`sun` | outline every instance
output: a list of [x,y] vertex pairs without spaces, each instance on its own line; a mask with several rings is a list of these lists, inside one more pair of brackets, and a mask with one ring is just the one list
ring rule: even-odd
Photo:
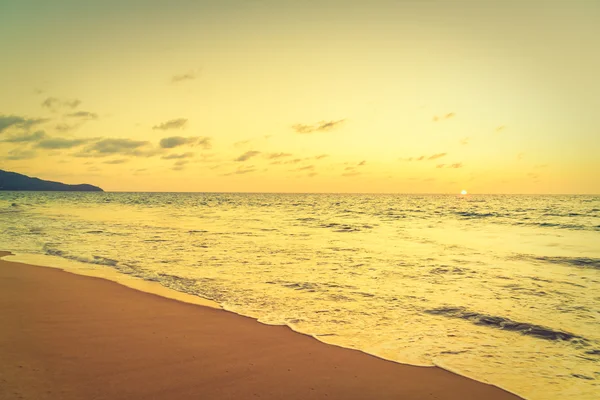
[[463,189],[461,192],[461,195],[467,195],[468,192],[467,191]]

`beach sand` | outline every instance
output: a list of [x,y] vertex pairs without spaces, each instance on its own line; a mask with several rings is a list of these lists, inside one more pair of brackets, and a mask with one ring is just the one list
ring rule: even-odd
[[264,325],[252,319],[221,310],[182,302],[135,290],[107,280],[73,274],[59,270],[0,260],[0,399],[65,399],[255,399],[516,399],[520,398],[498,388],[471,380],[436,367],[417,367],[386,361],[361,352],[324,344],[311,337],[296,333],[286,327]]

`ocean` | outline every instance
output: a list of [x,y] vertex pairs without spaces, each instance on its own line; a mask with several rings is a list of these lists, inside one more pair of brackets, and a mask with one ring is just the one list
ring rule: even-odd
[[212,300],[230,311],[255,318],[266,324],[285,325],[323,341],[407,364],[436,366],[507,389],[528,399],[600,399],[600,196],[289,194],[0,192],[0,248],[22,256],[35,256],[51,266],[65,262],[85,270],[108,270],[158,283],[171,289]]

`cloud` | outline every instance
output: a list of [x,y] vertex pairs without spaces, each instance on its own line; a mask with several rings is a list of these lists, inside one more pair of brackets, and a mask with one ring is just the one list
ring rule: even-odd
[[307,165],[309,166],[305,166],[297,168],[298,171],[309,170],[311,170],[315,168],[315,165]]
[[186,125],[188,121],[188,119],[184,118],[179,118],[177,119],[173,119],[154,126],[151,128],[154,130],[162,130],[179,129],[183,129]]
[[37,154],[36,152],[32,150],[15,149],[10,151],[9,151],[7,156],[3,158],[6,160],[22,160],[35,158]]
[[79,127],[81,125],[70,125],[62,123],[60,123],[55,126],[55,128],[56,130],[63,133],[73,130]]
[[316,172],[312,172],[307,175],[309,177],[313,177],[319,174]]
[[246,167],[238,167],[237,170],[229,173],[223,174],[223,176],[229,176],[239,174],[245,174],[254,172],[257,170],[253,167],[255,166],[248,166]]
[[122,139],[106,138],[98,141],[84,148],[82,152],[75,154],[79,157],[103,157],[117,154],[139,156],[146,157],[155,155],[159,152],[154,149],[143,149],[151,144],[147,141],[139,141],[128,139]]
[[46,133],[42,130],[31,133],[23,133],[15,135],[9,136],[0,142],[15,143],[19,143],[36,142],[41,140],[47,137]]
[[234,143],[233,146],[236,148],[243,147],[247,145],[252,141],[250,140],[245,140],[243,141],[239,141]]
[[35,147],[39,148],[48,149],[68,149],[80,146],[90,141],[90,139],[77,139],[55,138],[48,138],[38,142]]
[[436,165],[436,168],[445,168],[443,167],[447,164],[440,164]]
[[13,115],[0,115],[0,133],[7,129],[11,127],[15,127],[23,129],[28,129],[35,125],[42,123],[48,120],[40,118],[36,119]]
[[302,134],[307,134],[315,132],[320,132],[327,131],[331,130],[341,124],[346,120],[344,119],[334,121],[322,121],[314,125],[298,124],[293,125],[292,127],[297,133]]
[[462,168],[463,166],[463,164],[461,163],[454,163],[449,166],[449,168]]
[[113,165],[126,163],[130,161],[129,159],[117,159],[113,160],[105,161],[104,164],[111,164]]
[[172,160],[181,159],[190,158],[194,156],[194,153],[190,152],[186,152],[186,153],[166,155],[160,158],[167,160]]
[[438,154],[434,154],[429,157],[428,156],[428,160],[432,160],[436,159],[441,158],[447,155],[447,153],[436,153]]
[[279,152],[281,153],[271,153],[265,154],[265,156],[264,157],[268,159],[275,159],[292,156],[292,154],[290,153],[285,153]]
[[358,162],[358,166],[362,166],[366,165],[366,160],[361,161],[359,164]]
[[197,144],[201,145],[205,148],[210,148],[211,144],[210,143],[210,138],[190,137],[184,137],[177,136],[173,137],[162,138],[159,144],[161,148],[165,149],[169,149],[185,145],[193,145]]
[[330,156],[327,154],[323,154],[313,157],[317,160],[318,160],[325,158]]
[[236,158],[234,161],[242,162],[247,161],[247,160],[260,154],[262,153],[259,151],[248,151]]
[[453,111],[442,116],[434,116],[432,120],[435,122],[442,120],[450,119],[456,116],[456,115]]
[[496,127],[495,130],[496,132],[500,132],[506,129],[507,128],[503,125]]
[[343,172],[342,176],[347,177],[351,177],[360,175],[361,173],[357,171],[352,171],[344,173]]
[[159,144],[161,148],[165,149],[169,149],[185,145],[190,145],[192,146],[197,145],[202,147],[205,149],[210,149],[212,146],[211,141],[212,139],[208,137],[184,137],[176,136],[174,137],[169,137],[161,139]]
[[78,107],[81,103],[80,99],[66,100],[62,100],[58,98],[54,97],[47,97],[41,104],[41,106],[49,109],[52,111],[56,111],[61,108],[69,108],[73,109]]
[[186,72],[188,73],[174,75],[171,79],[172,84],[173,83],[177,83],[185,81],[192,80],[196,79],[196,73],[192,71],[193,72]]
[[468,144],[470,139],[468,138],[470,137],[465,137],[460,140],[460,144],[462,145],[466,145]]
[[82,111],[66,114],[67,117],[79,118],[90,119],[94,119],[94,120],[98,118],[98,114],[92,112]]
[[175,162],[172,168],[170,169],[177,171],[183,170],[185,167],[189,162],[189,160],[180,160],[176,162]]
[[416,161],[433,160],[441,158],[446,156],[449,153],[437,153],[429,156],[423,155],[419,157],[400,158],[401,161]]

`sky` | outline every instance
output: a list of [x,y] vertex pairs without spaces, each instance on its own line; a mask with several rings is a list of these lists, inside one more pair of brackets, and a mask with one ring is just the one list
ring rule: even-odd
[[91,183],[109,191],[441,193],[544,193],[600,194],[600,51],[600,2],[591,0],[503,1],[406,0],[338,1],[232,0],[198,1],[0,0],[0,169],[68,183]]

